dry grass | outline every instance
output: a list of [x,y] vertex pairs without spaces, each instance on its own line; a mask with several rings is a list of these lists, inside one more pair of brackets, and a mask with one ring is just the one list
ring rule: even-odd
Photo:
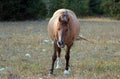
[[96,17],[86,17],[78,20],[85,21],[94,21],[105,22],[103,21],[108,22],[119,22],[119,20],[117,20],[110,18],[98,17],[100,18]]
[[[70,75],[64,75],[63,73],[65,65],[65,60],[64,58],[65,52],[63,49],[61,59],[62,57],[62,69],[60,70],[56,70],[54,71],[55,75],[54,77],[49,77],[48,75],[51,64],[51,56],[53,52],[52,42],[45,43],[44,40],[49,39],[48,35],[47,34],[47,25],[48,21],[35,21],[15,22],[0,22],[0,69],[5,67],[5,70],[1,71],[0,72],[0,79],[8,79],[8,77],[12,79],[14,78],[23,79],[40,79],[38,78],[47,79],[120,79],[120,22],[118,21],[105,21],[87,20],[83,19],[85,20],[80,20],[81,29],[81,33],[84,37],[89,38],[90,41],[94,42],[94,44],[84,41],[76,41],[74,45],[71,50],[71,60],[70,58],[71,70],[72,70]],[[24,54],[29,53],[31,56],[31,58],[26,58]]]

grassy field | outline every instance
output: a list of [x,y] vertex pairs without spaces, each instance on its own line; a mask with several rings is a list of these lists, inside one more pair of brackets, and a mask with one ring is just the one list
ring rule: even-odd
[[[94,43],[92,43],[85,41],[75,41],[75,42],[71,50],[71,60],[70,58],[71,74],[69,75],[64,75],[63,73],[65,66],[65,61],[64,57],[65,53],[65,49],[63,49],[61,54],[62,64],[62,69],[60,70],[54,70],[55,76],[52,77],[48,76],[49,70],[51,66],[51,57],[53,53],[53,48],[52,43],[49,38],[47,32],[47,25],[48,21],[35,21],[15,22],[0,22],[0,79],[120,79],[120,21],[116,21],[103,19],[80,19],[81,31],[82,36],[88,39],[93,42]],[[31,57],[27,57],[25,56],[27,53],[31,55]],[[48,42],[44,41],[46,40],[50,40]]]

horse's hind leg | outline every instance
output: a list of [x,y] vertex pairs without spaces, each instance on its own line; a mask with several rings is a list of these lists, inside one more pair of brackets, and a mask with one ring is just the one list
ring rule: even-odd
[[54,52],[52,58],[52,63],[50,71],[50,74],[53,74],[54,66],[55,61],[57,57],[57,53],[56,55],[57,49],[57,43],[58,42],[54,41]]
[[70,56],[70,49],[73,44],[69,45],[71,46],[67,46],[65,58],[66,60],[66,65],[65,69],[64,74],[69,74],[70,72],[69,62]]
[[57,64],[56,69],[60,69],[61,67],[61,60],[60,60],[61,48],[58,47],[57,54],[58,52]]

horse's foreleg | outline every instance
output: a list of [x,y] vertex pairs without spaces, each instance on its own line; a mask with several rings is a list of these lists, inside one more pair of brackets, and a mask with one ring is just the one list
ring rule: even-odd
[[50,74],[53,74],[54,66],[55,61],[57,57],[57,53],[56,55],[57,49],[56,50],[57,46],[57,43],[58,42],[54,41],[54,52],[52,58],[52,65],[50,70]]
[[72,45],[68,46],[67,46],[65,58],[66,60],[66,65],[65,69],[64,74],[69,74],[70,72],[69,62],[70,56],[70,49]]
[[57,52],[58,53],[57,64],[56,69],[60,69],[61,67],[61,60],[60,60],[61,48],[58,47]]
[[61,48],[58,47],[57,49],[58,53],[58,58],[60,58],[61,52]]

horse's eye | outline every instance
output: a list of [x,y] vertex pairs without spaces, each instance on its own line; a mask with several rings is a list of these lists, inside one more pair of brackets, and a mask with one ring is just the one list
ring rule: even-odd
[[58,28],[58,32],[60,29],[61,28]]

